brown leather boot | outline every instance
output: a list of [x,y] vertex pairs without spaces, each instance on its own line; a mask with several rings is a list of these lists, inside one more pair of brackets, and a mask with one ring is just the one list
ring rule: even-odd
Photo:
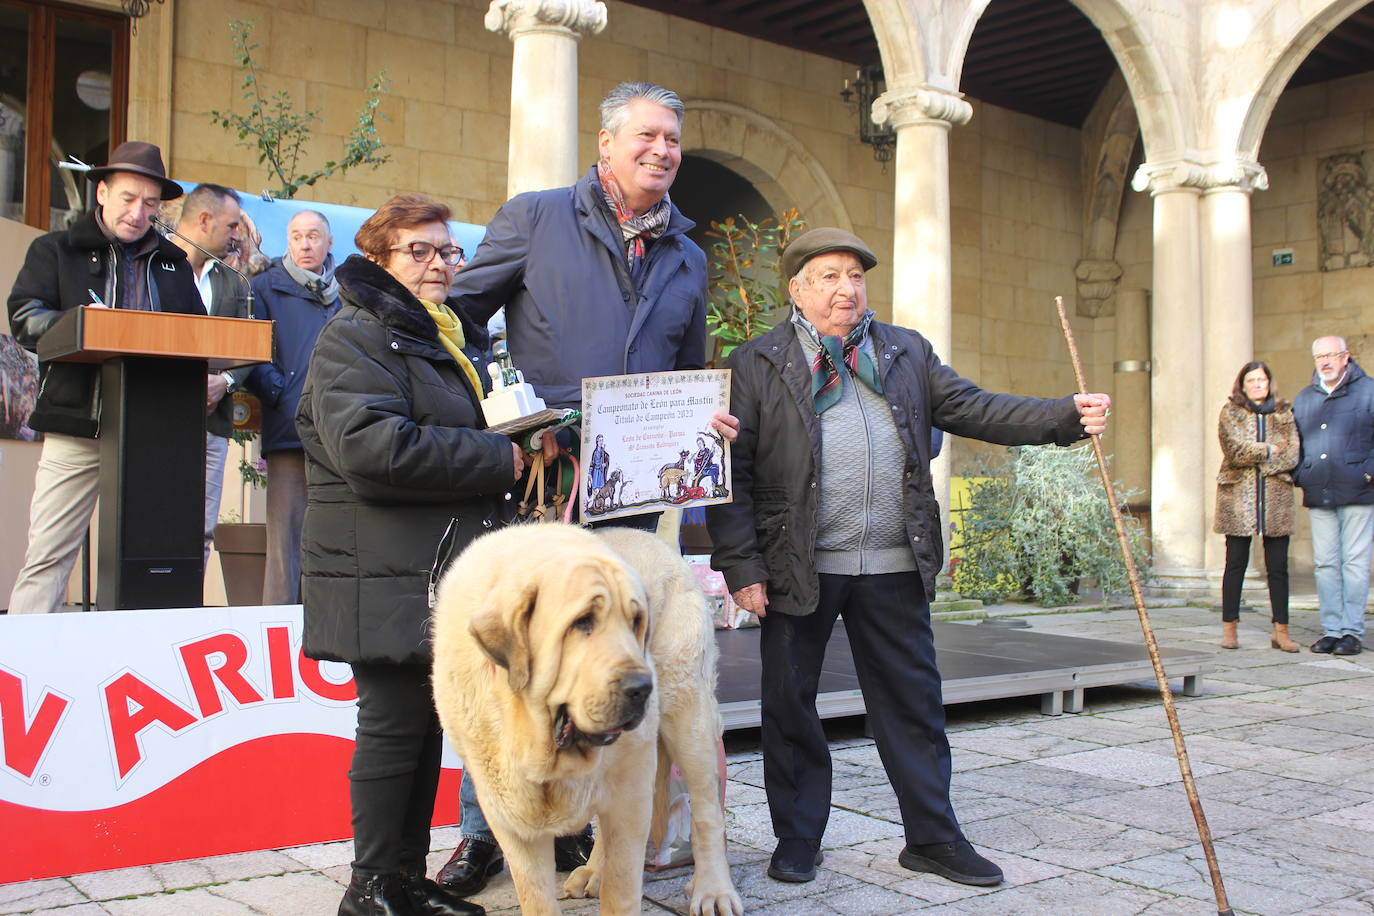
[[1277,649],[1292,653],[1300,651],[1299,645],[1290,638],[1288,625],[1276,623],[1273,626],[1273,633],[1271,639],[1271,648]]
[[1239,649],[1238,634],[1238,621],[1223,621],[1223,635],[1219,644],[1221,648],[1230,649]]

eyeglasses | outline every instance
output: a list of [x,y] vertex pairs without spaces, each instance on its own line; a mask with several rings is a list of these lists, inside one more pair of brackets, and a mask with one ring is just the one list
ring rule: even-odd
[[1313,359],[1317,362],[1330,359],[1335,359],[1342,356],[1347,355],[1348,351],[1342,351],[1327,353],[1314,354]]
[[416,263],[423,264],[428,264],[437,252],[441,260],[449,266],[455,266],[465,259],[465,253],[462,247],[455,245],[447,245],[439,247],[427,242],[419,241],[413,241],[407,245],[390,248],[389,251],[408,251]]

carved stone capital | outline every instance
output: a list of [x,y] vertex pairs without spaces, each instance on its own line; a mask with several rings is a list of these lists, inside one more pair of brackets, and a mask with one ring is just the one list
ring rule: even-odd
[[492,0],[484,20],[485,27],[490,31],[504,33],[513,39],[521,32],[535,30],[564,30],[579,38],[583,34],[599,34],[605,27],[607,20],[606,6],[599,0]]
[[1123,273],[1123,269],[1120,264],[1113,260],[1082,259],[1075,266],[1078,299],[1077,308],[1078,314],[1087,317],[1098,317],[1111,314],[1116,286]]
[[1137,170],[1132,180],[1132,188],[1138,192],[1149,191],[1152,195],[1180,189],[1196,189],[1203,192],[1227,189],[1248,192],[1268,189],[1267,173],[1261,165],[1253,161],[1233,159],[1205,163],[1188,159],[1177,159],[1164,161],[1143,163]]
[[890,124],[893,129],[918,124],[936,124],[947,127],[953,124],[966,124],[972,116],[972,107],[960,94],[932,86],[926,85],[912,88],[895,87],[881,94],[873,103],[871,117],[876,124]]

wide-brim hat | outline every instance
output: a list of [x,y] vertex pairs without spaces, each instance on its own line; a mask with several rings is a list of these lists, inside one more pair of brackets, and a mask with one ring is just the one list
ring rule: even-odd
[[139,141],[127,141],[116,148],[111,155],[109,162],[105,165],[90,169],[87,173],[87,180],[94,182],[103,180],[112,173],[128,172],[155,180],[161,185],[161,199],[165,201],[176,199],[184,193],[182,187],[168,178],[160,150],[155,144]]
[[783,280],[788,281],[812,258],[822,254],[840,251],[850,252],[858,258],[865,271],[872,269],[878,262],[876,257],[864,242],[850,232],[834,227],[822,227],[809,230],[792,240],[783,251],[780,258],[780,268]]

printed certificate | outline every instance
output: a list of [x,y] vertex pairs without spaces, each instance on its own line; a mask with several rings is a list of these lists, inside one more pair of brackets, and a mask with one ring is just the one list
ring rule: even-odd
[[582,428],[581,521],[586,522],[644,513],[729,502],[732,493],[728,442],[709,424],[713,414],[729,410],[730,371],[721,369],[661,372],[584,379],[582,391]]

